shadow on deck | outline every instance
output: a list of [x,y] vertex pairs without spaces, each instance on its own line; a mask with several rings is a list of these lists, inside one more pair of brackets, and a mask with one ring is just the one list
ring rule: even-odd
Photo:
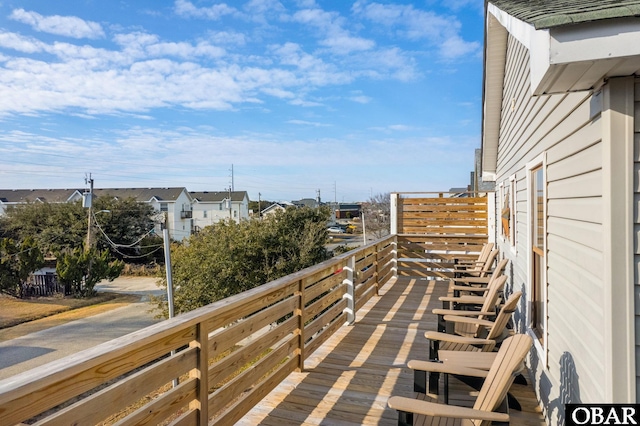
[[[438,297],[447,293],[447,282],[401,277],[396,282],[394,278],[381,288],[379,297],[374,297],[358,312],[355,326],[343,326],[307,360],[305,372],[291,374],[237,423],[243,425],[285,425],[316,424],[361,425],[397,425],[397,412],[387,407],[387,400],[392,395],[416,396],[413,390],[413,373],[405,366],[409,359],[427,359],[428,341],[423,335],[424,331],[436,329],[436,317],[430,311],[439,306]],[[522,406],[522,412],[511,410],[512,424],[525,425],[545,425],[532,387],[514,384],[511,390]],[[472,400],[474,390],[452,380],[450,385],[452,394],[456,393],[463,403]]]

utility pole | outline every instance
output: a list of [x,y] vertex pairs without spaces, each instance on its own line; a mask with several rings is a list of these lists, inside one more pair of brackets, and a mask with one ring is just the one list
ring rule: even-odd
[[173,294],[172,275],[170,252],[170,239],[168,225],[168,214],[166,211],[164,214],[164,220],[162,228],[163,232],[163,239],[165,263],[166,270],[167,288],[168,307],[169,313],[169,318],[173,318],[174,316]]
[[94,181],[89,173],[89,177],[85,179],[85,183],[89,183],[90,187],[89,189],[89,193],[85,193],[83,201],[84,203],[84,207],[88,207],[88,225],[86,242],[85,251],[89,251],[92,243],[91,239],[92,229],[92,209],[93,193],[93,189]]
[[232,218],[232,205],[231,200],[232,192],[232,188],[230,185],[229,190],[228,204],[229,206],[229,216],[230,220],[234,220]]
[[[165,263],[167,286],[168,315],[170,319],[174,317],[174,301],[173,294],[172,273],[170,251],[170,238],[169,233],[168,212],[164,212],[164,221],[162,226],[163,234],[163,240]],[[174,388],[178,386],[179,382],[178,378],[172,380],[172,385]],[[176,354],[175,350],[170,352],[172,356]]]
[[232,163],[231,168],[231,191],[235,191],[234,180],[234,167]]
[[261,194],[259,191],[258,209],[259,219],[261,219]]

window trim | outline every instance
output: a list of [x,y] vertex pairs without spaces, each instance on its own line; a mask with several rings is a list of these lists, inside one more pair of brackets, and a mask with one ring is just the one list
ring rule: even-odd
[[516,178],[515,174],[509,177],[510,207],[510,244],[511,248],[514,253],[516,252],[517,234],[516,206]]
[[[548,255],[547,242],[548,226],[547,211],[548,197],[547,190],[548,186],[547,173],[547,159],[546,152],[544,152],[526,164],[527,212],[527,283],[529,299],[526,304],[527,308],[526,317],[526,331],[533,339],[536,350],[543,365],[548,369],[548,267]],[[541,253],[545,262],[543,275],[542,277],[544,285],[542,286],[543,298],[543,321],[544,333],[540,338],[533,328],[533,306],[534,302],[533,297],[534,292],[533,271],[534,263],[533,252],[538,249],[533,246],[534,227],[532,226],[533,218],[533,203],[534,199],[533,188],[534,188],[532,171],[540,167],[543,169],[543,215],[545,223],[545,233],[543,237],[543,252]]]

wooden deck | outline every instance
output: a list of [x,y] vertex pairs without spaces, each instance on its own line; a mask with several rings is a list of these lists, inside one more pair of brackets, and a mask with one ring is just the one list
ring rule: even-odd
[[[439,305],[438,296],[446,294],[446,283],[413,278],[401,277],[397,281],[393,279],[382,288],[379,297],[374,297],[358,312],[355,326],[343,327],[307,359],[304,372],[291,374],[236,424],[243,425],[393,425],[397,424],[397,412],[387,407],[387,400],[392,395],[416,396],[413,390],[413,372],[406,367],[408,359],[426,359],[428,352],[428,343],[423,335],[424,331],[436,329],[436,317],[430,311]],[[513,384],[511,391],[523,407],[522,413],[511,409],[512,425],[545,425],[531,386]],[[475,391],[453,379],[450,384],[452,395],[457,394],[463,403],[472,400]]]

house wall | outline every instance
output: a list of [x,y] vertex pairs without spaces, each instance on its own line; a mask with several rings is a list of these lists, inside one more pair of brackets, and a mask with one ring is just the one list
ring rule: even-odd
[[[603,383],[607,368],[607,355],[603,347],[607,333],[604,303],[607,287],[603,274],[604,257],[603,250],[603,193],[601,104],[598,97],[586,92],[531,97],[528,50],[509,35],[505,73],[496,177],[496,183],[508,185],[510,177],[515,176],[516,241],[514,246],[500,235],[499,215],[496,215],[497,243],[502,255],[511,259],[509,291],[522,290],[524,295],[516,320],[519,330],[526,331],[529,319],[527,315],[530,299],[530,232],[528,207],[531,199],[527,179],[527,164],[546,152],[547,202],[547,239],[546,243],[547,281],[547,345],[537,343],[531,358],[531,369],[541,401],[551,424],[563,423],[564,402],[604,402],[607,390]],[[497,211],[501,211],[501,199],[497,196]]]
[[634,143],[633,147],[634,161],[634,196],[633,207],[634,239],[634,285],[635,331],[635,348],[636,370],[636,402],[640,404],[640,79],[635,79],[634,108],[635,112],[634,129]]

